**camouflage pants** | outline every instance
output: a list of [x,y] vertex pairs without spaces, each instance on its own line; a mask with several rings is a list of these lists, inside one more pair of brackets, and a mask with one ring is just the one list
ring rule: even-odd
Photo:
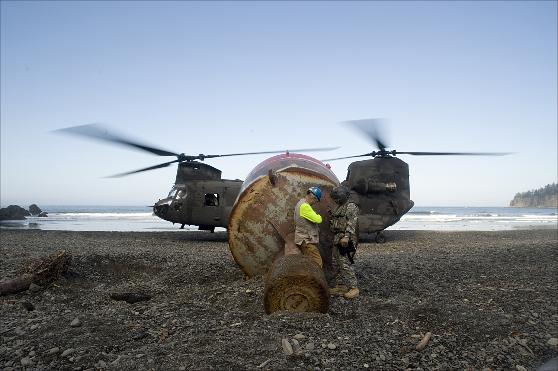
[[336,284],[339,285],[345,284],[349,288],[357,288],[357,281],[355,273],[353,268],[348,257],[340,254],[337,246],[333,246],[333,263],[334,271],[336,271],[335,280]]

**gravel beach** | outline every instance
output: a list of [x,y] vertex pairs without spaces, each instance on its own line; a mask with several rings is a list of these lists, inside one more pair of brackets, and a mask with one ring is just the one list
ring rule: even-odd
[[[225,233],[189,232],[182,233],[74,232],[23,230],[4,230],[0,232],[1,252],[0,279],[12,278],[32,261],[65,250],[73,255],[69,273],[51,285],[0,297],[0,369],[139,369],[170,370],[199,369],[278,369],[467,370],[533,370],[558,355],[558,234],[555,229],[492,232],[387,231],[385,245],[365,241],[359,246],[355,266],[362,296],[352,301],[332,296],[328,314],[281,312],[266,316],[263,309],[263,278],[245,279],[229,252]],[[131,304],[111,298],[111,294],[128,292],[146,295],[151,299]],[[415,349],[428,333],[430,337],[422,352]]]

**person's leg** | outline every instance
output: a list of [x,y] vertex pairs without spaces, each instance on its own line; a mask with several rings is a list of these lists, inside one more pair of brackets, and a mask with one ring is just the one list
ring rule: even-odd
[[309,257],[315,262],[322,268],[323,264],[321,256],[319,251],[316,245],[312,244],[306,244],[302,246],[301,247],[301,252],[305,255]]
[[348,291],[348,287],[345,284],[343,277],[341,263],[341,256],[338,248],[334,245],[332,252],[332,263],[335,274],[334,278],[335,286],[329,290],[331,295],[337,295],[341,296]]
[[344,282],[348,287],[349,289],[343,296],[348,299],[353,299],[359,296],[359,292],[358,285],[355,273],[353,268],[348,257],[346,256],[340,256],[340,274]]

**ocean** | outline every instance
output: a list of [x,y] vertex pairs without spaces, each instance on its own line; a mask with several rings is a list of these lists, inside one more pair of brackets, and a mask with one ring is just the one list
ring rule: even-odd
[[[519,229],[548,228],[558,229],[558,210],[551,208],[541,208],[475,207],[414,207],[410,212],[403,216],[399,222],[387,229],[390,230],[422,230],[445,231],[495,231]],[[48,212],[48,218],[30,217],[23,221],[8,221],[0,222],[0,229],[27,229],[81,231],[120,231],[151,232],[186,231],[197,230],[197,226],[185,226],[184,230],[179,229],[180,225],[164,221],[153,215],[150,207],[136,206],[41,206],[42,210]],[[216,231],[225,231],[225,228],[216,228]]]

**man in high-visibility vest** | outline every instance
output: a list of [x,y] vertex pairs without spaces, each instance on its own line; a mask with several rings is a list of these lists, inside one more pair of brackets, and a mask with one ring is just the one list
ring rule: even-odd
[[319,240],[319,224],[322,223],[322,217],[313,210],[312,206],[321,200],[321,189],[318,187],[310,187],[307,191],[305,197],[298,201],[295,207],[294,217],[295,227],[295,243],[302,253],[309,257],[321,267],[323,266],[322,259],[318,248]]

